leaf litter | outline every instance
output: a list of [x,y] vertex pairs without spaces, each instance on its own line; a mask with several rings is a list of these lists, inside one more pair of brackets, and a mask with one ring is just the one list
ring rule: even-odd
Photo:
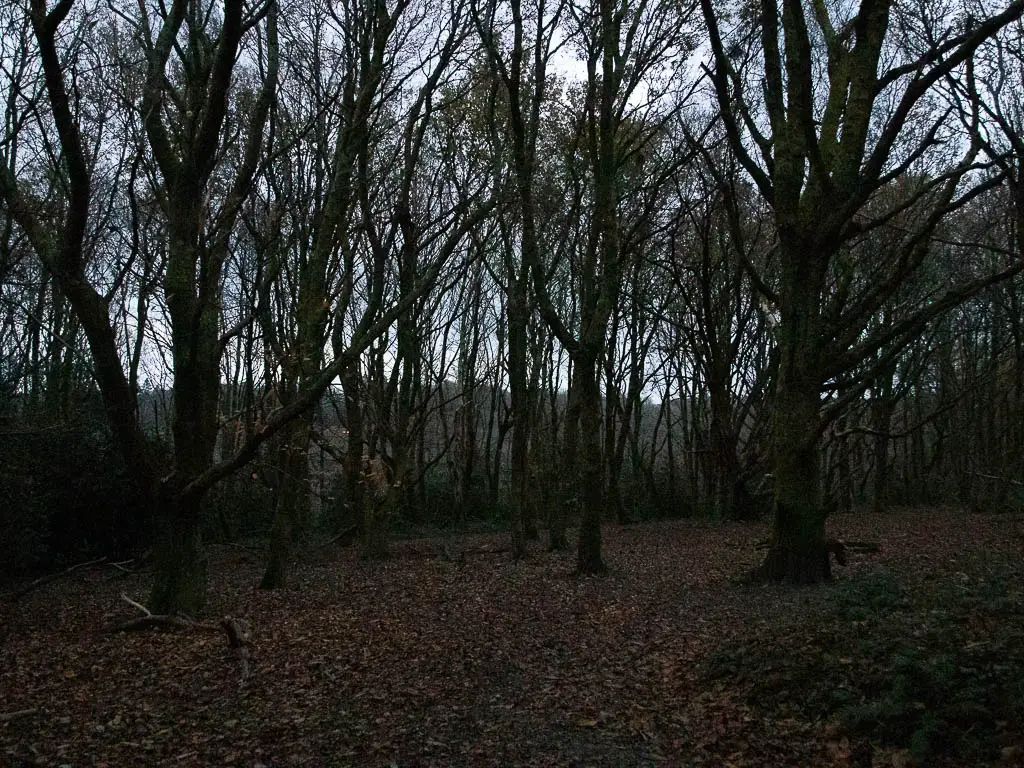
[[[120,593],[144,602],[148,575],[86,569],[15,602],[0,602],[0,763],[15,766],[499,766],[794,766],[913,765],[916,732],[887,735],[877,710],[875,731],[845,716],[834,691],[884,698],[892,692],[856,686],[885,677],[876,660],[893,656],[892,646],[841,645],[897,616],[899,637],[940,631],[875,583],[889,573],[910,596],[929,583],[964,591],[999,563],[1024,562],[1024,523],[1017,517],[966,514],[949,510],[910,510],[881,515],[840,515],[830,521],[830,536],[880,542],[881,552],[853,559],[830,586],[806,588],[740,586],[741,577],[757,563],[766,526],[675,521],[605,529],[605,555],[612,573],[600,578],[574,576],[574,553],[546,553],[539,545],[520,563],[498,554],[457,559],[426,556],[454,545],[466,552],[494,552],[506,543],[499,534],[395,542],[390,561],[362,563],[353,549],[322,551],[295,566],[288,589],[257,591],[261,563],[256,555],[225,547],[211,547],[208,615],[245,617],[253,632],[252,672],[243,681],[223,635],[192,631],[114,632],[131,614]],[[956,620],[979,657],[994,625],[1020,628],[1024,612],[1012,590],[997,601],[979,598]],[[1000,720],[992,765],[1012,764],[1024,743],[1024,727]],[[931,764],[963,765],[949,746],[930,753]]]

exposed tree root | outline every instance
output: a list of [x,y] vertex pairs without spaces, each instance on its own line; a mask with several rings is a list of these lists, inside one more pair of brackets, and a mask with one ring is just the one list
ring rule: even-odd
[[821,553],[800,555],[781,548],[772,549],[770,539],[759,542],[755,547],[759,550],[768,550],[766,558],[741,581],[745,583],[776,583],[787,582],[797,584],[813,584],[831,580],[831,556],[835,558],[836,563],[840,566],[846,566],[850,555],[876,553],[881,550],[878,542],[852,542],[835,539],[825,540]]
[[122,600],[142,612],[145,616],[125,623],[116,628],[119,632],[139,631],[154,627],[169,629],[189,629],[214,630],[219,631],[215,625],[198,623],[189,617],[180,615],[160,614],[154,614],[146,607],[122,593]]
[[240,682],[244,684],[249,677],[252,654],[252,634],[249,622],[245,619],[226,616],[217,624],[196,621],[187,616],[175,615],[154,614],[142,604],[122,594],[122,600],[145,614],[140,618],[124,623],[116,629],[121,632],[139,631],[154,627],[176,630],[195,630],[207,632],[226,633],[229,647],[239,661],[241,676]]

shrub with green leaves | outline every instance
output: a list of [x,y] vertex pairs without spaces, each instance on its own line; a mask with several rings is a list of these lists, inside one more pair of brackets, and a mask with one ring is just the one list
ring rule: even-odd
[[820,621],[795,627],[788,633],[778,637],[737,640],[720,648],[705,666],[706,678],[728,677],[745,689],[748,706],[764,708],[765,714],[794,711],[811,720],[829,719],[850,737],[870,744],[910,750],[923,765],[949,758],[955,764],[985,765],[997,763],[1001,747],[1020,743],[1024,716],[1024,563],[976,557],[941,575],[930,574],[912,583],[884,569],[830,587]]

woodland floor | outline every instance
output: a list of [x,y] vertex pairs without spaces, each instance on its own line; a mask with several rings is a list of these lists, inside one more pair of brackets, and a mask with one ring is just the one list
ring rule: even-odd
[[245,683],[223,633],[193,629],[116,632],[116,627],[139,615],[120,595],[144,601],[149,577],[97,565],[41,587],[15,602],[0,597],[0,764],[74,766],[570,766],[817,766],[1014,765],[1024,760],[1024,518],[943,511],[837,516],[829,525],[838,538],[881,543],[880,553],[854,556],[831,585],[809,588],[740,586],[737,579],[757,561],[765,526],[679,522],[604,528],[609,577],[574,577],[574,555],[537,552],[523,563],[485,550],[507,545],[499,534],[395,542],[389,562],[362,563],[354,550],[326,549],[296,566],[289,589],[261,593],[259,554],[221,546],[211,551],[209,617],[246,616],[253,628],[252,670]]

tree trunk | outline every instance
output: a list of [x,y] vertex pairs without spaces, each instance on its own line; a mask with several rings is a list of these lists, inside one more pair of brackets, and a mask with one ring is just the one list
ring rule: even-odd
[[711,415],[710,426],[711,459],[713,463],[711,483],[714,495],[715,512],[722,518],[732,520],[748,520],[756,516],[756,510],[750,500],[742,481],[735,434],[733,427],[732,400],[727,388],[727,374],[722,377],[716,376],[709,383],[709,394]]
[[815,438],[818,398],[816,387],[804,390],[780,392],[776,408],[775,465],[775,517],[768,555],[762,567],[765,578],[770,581],[783,581],[800,584],[816,583],[830,578],[830,567],[825,539],[825,514],[820,503],[818,442]]
[[816,583],[830,578],[830,566],[825,537],[825,513],[820,500],[820,361],[816,358],[819,346],[818,283],[808,272],[806,261],[792,254],[784,276],[787,294],[778,328],[780,364],[776,391],[774,421],[774,524],[767,557],[761,569],[766,580],[806,584]]
[[627,414],[620,404],[614,404],[612,400],[619,401],[620,397],[618,392],[609,387],[606,403],[604,453],[607,494],[605,503],[609,511],[614,514],[617,524],[626,525],[631,522],[629,512],[622,498],[622,470],[625,452],[625,443],[629,426],[626,420]]
[[389,487],[383,499],[376,493],[371,491],[365,494],[363,536],[360,553],[361,559],[375,561],[385,560],[389,557],[387,542],[388,521],[393,513],[399,507],[401,496],[401,488]]
[[153,585],[148,606],[154,614],[198,616],[205,604],[206,590],[206,559],[202,544],[200,501],[169,498],[160,503],[164,514],[157,516],[161,527],[155,548],[155,567]]
[[575,507],[577,486],[580,397],[574,370],[571,376],[568,397],[564,419],[564,439],[561,464],[561,477],[557,483],[558,494],[550,512],[549,525],[549,551],[567,551],[569,547],[566,532],[568,507]]
[[278,453],[275,495],[275,513],[268,556],[268,564],[260,584],[260,589],[274,589],[286,586],[288,566],[291,558],[292,546],[306,528],[309,501],[308,482],[308,460],[313,414],[310,410],[298,418],[282,432]]
[[385,560],[388,556],[387,535],[390,522],[399,511],[404,500],[404,479],[407,475],[407,461],[400,455],[392,457],[391,463],[386,462],[383,457],[377,455],[376,441],[372,440],[370,446],[370,456],[363,459],[361,467],[361,482],[363,486],[363,532],[360,550],[361,560]]
[[478,400],[480,389],[476,371],[480,347],[481,282],[480,274],[474,274],[473,279],[473,290],[469,317],[463,319],[460,331],[460,368],[461,408],[457,411],[455,428],[459,449],[454,460],[458,473],[459,518],[465,520],[469,511],[475,507],[474,489],[478,444]]
[[512,419],[511,452],[511,532],[513,557],[518,559],[526,555],[526,519],[528,515],[529,498],[528,455],[531,404],[528,395],[527,347],[528,343],[527,326],[528,321],[527,286],[525,278],[521,279],[509,274],[508,329],[508,351],[510,391]]
[[615,341],[619,332],[620,314],[617,310],[612,316],[608,336],[610,340],[604,356],[603,373],[605,388],[604,400],[603,443],[604,447],[603,458],[605,464],[603,474],[606,485],[604,503],[619,524],[626,524],[627,520],[622,502],[621,485],[621,453],[617,450],[619,429],[625,427],[625,414],[622,405],[622,394],[616,378],[616,366],[622,364],[615,356]]
[[601,557],[601,522],[604,500],[603,466],[601,443],[601,393],[598,385],[596,364],[593,360],[577,364],[580,398],[580,445],[582,449],[581,484],[581,517],[577,566],[579,573],[588,575],[605,573],[607,569]]
[[358,535],[363,536],[365,521],[365,501],[366,491],[362,476],[362,464],[365,444],[362,405],[361,379],[358,368],[354,364],[341,375],[345,404],[345,413],[348,432],[343,471],[344,484],[342,497],[340,503],[342,507],[341,524],[342,529],[355,524]]
[[[532,364],[526,397],[528,405],[527,417],[529,421],[526,466],[523,518],[524,536],[529,541],[538,541],[540,537],[538,526],[538,508],[543,502],[543,492],[540,487],[542,480],[539,476],[538,463],[536,456],[538,449],[537,431],[543,422],[543,407],[540,396],[543,361],[547,344],[547,337],[540,326],[533,326],[534,335],[531,342],[532,356]],[[528,275],[524,272],[524,280],[528,280]]]
[[891,428],[892,406],[891,400],[892,378],[890,374],[881,380],[881,386],[877,386],[873,392],[870,407],[871,425],[875,432],[872,439],[873,466],[874,470],[872,489],[872,510],[877,513],[884,511],[889,499],[889,472],[890,468],[888,432]]

